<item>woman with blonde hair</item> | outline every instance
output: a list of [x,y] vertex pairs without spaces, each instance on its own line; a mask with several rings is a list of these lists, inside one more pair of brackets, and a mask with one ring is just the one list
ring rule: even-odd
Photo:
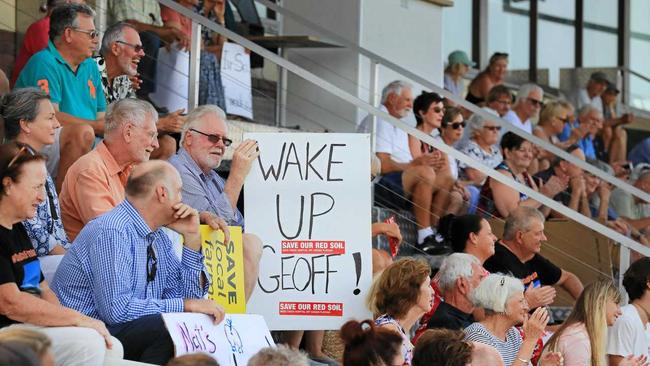
[[56,363],[51,348],[52,344],[48,336],[43,333],[31,329],[12,327],[8,327],[0,330],[0,343],[5,342],[11,342],[23,344],[33,350],[38,357],[42,366],[54,366]]
[[404,363],[410,365],[414,347],[410,340],[409,331],[420,318],[431,309],[433,301],[433,290],[430,284],[430,268],[428,263],[412,258],[404,258],[395,262],[385,269],[374,281],[371,287],[367,301],[368,306],[375,316],[379,316],[375,320],[375,327],[390,329],[402,337],[401,351],[404,359]]
[[[621,314],[620,306],[621,296],[610,280],[599,280],[587,286],[577,300],[572,311],[561,327],[555,332],[545,345],[543,355],[550,352],[559,352],[563,355],[564,365],[581,366],[604,366],[608,365],[606,357],[607,327],[612,326]],[[625,358],[618,366],[637,366],[646,364],[644,358]]]

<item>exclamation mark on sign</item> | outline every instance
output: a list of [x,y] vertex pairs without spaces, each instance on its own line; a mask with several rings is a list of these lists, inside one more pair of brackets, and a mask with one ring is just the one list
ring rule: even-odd
[[360,252],[356,252],[352,254],[355,262],[356,278],[356,284],[357,288],[354,289],[353,294],[355,295],[359,295],[361,291],[358,287],[359,282],[361,273],[361,259]]

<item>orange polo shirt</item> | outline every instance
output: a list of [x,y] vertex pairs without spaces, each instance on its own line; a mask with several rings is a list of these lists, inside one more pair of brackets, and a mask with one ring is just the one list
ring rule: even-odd
[[104,213],[111,210],[123,201],[125,197],[125,188],[128,177],[131,171],[132,165],[120,166],[118,164],[102,140],[96,149],[79,158],[67,171],[59,198],[64,229],[72,242],[87,222]]

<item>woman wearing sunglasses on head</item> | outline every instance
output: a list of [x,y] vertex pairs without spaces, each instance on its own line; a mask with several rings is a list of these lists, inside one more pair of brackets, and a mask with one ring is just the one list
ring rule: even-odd
[[[121,344],[110,336],[103,322],[89,317],[69,308],[63,307],[56,296],[51,290],[40,269],[39,261],[22,222],[35,216],[39,205],[46,199],[45,187],[47,176],[44,156],[30,153],[27,147],[18,147],[13,143],[0,146],[0,327],[23,327],[40,331],[49,336],[52,341],[52,349],[57,365],[103,365],[105,357],[121,357],[122,349]],[[108,356],[107,348],[114,348],[115,354]]]
[[361,322],[352,320],[345,323],[341,329],[341,337],[345,345],[343,356],[343,365],[368,366],[399,366],[410,365],[405,360],[401,351],[402,343],[402,337],[396,332],[387,328],[375,327],[372,320],[365,320]]

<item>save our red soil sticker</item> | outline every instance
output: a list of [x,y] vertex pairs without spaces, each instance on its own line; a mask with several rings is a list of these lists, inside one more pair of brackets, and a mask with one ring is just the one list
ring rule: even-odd
[[281,243],[281,250],[282,254],[345,254],[345,241],[337,240],[283,240]]
[[279,302],[279,315],[318,316],[337,316],[339,317],[343,315],[343,303],[310,302]]

